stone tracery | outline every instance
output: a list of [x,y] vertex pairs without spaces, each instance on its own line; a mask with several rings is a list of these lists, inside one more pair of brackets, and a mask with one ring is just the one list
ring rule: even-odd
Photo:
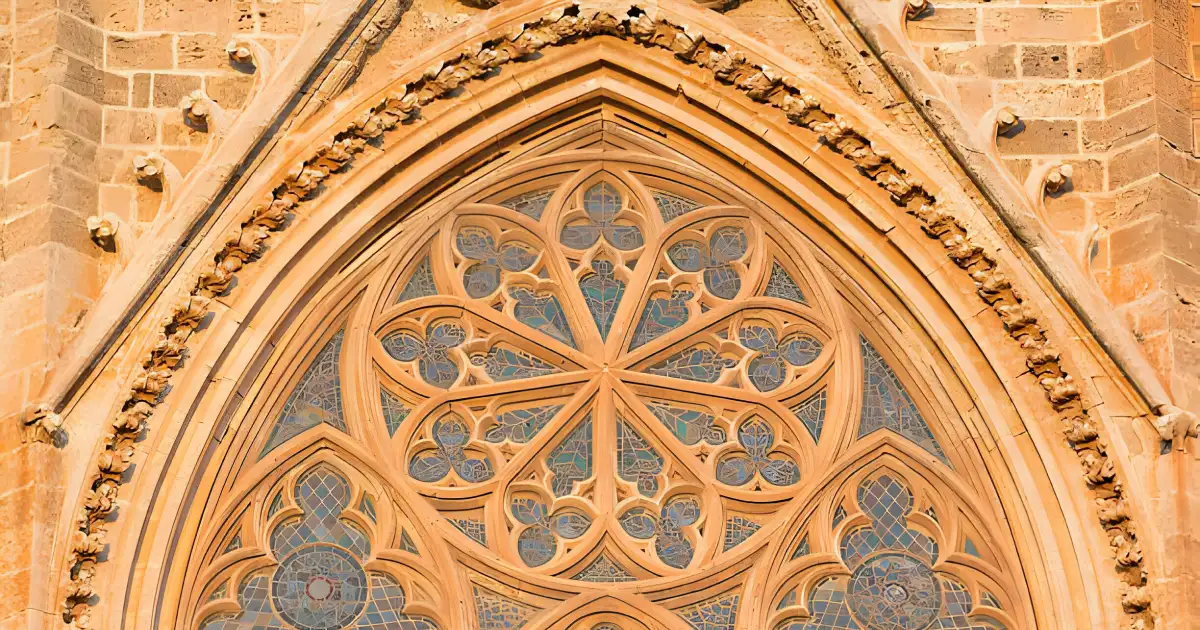
[[[407,482],[451,528],[517,572],[530,571],[574,584],[616,585],[660,577],[702,580],[716,559],[761,548],[807,503],[791,499],[819,461],[815,448],[826,428],[827,382],[853,374],[861,360],[868,386],[861,421],[833,432],[863,439],[906,440],[950,463],[901,380],[869,342],[842,343],[828,308],[812,306],[811,270],[800,260],[781,260],[772,244],[796,238],[764,227],[747,208],[714,208],[665,191],[646,195],[633,174],[615,167],[561,189],[519,194],[496,206],[471,202],[449,212],[390,276],[394,287],[376,314],[367,354],[378,373],[380,413]],[[332,627],[351,627],[371,605],[379,578],[353,571],[370,551],[336,553],[317,544],[312,553],[333,553],[305,564],[286,555],[276,571],[322,575],[363,595],[321,618]],[[870,560],[882,576],[857,576],[837,589],[891,580],[875,598],[885,603],[912,589],[940,614],[941,596],[928,590],[938,543],[913,529],[934,551],[915,557],[898,552]],[[518,626],[539,615],[542,607],[474,584],[479,628]],[[675,611],[697,628],[733,629],[741,596],[728,593]],[[325,348],[301,376],[292,395],[321,400],[310,384],[328,371]],[[310,616],[320,609],[309,595],[272,599],[275,612],[299,629],[285,609],[300,605]],[[878,602],[853,609],[863,628],[903,627],[871,615]],[[576,383],[565,399],[537,397],[549,378]],[[274,420],[281,427],[295,426],[291,402]],[[212,617],[211,623],[239,624],[245,613]],[[238,600],[243,612],[265,607],[246,595]],[[809,622],[825,627],[820,611],[808,608]],[[416,549],[406,531],[400,549]],[[974,611],[968,594],[961,616]],[[430,618],[410,627],[436,627]],[[277,428],[271,434],[303,440]],[[835,588],[824,581],[814,594]],[[326,387],[346,387],[335,378]]]

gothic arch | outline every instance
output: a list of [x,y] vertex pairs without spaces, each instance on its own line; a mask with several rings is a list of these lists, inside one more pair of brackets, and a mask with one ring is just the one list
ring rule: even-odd
[[[186,627],[248,610],[233,594],[256,571],[281,573],[290,554],[262,542],[288,518],[305,518],[299,503],[269,517],[270,502],[320,462],[346,477],[349,497],[377,496],[375,527],[406,522],[421,562],[404,555],[400,532],[367,531],[372,553],[337,560],[363,580],[393,579],[406,600],[394,613],[446,627],[473,627],[482,600],[519,611],[532,627],[574,628],[623,614],[648,627],[685,628],[689,616],[717,615],[756,590],[799,586],[799,602],[842,563],[831,542],[868,517],[851,505],[839,535],[822,532],[825,568],[771,582],[762,573],[797,543],[795,530],[833,519],[832,495],[848,501],[881,456],[921,502],[947,510],[946,523],[916,514],[912,526],[955,552],[926,564],[964,566],[963,583],[979,603],[984,583],[1000,606],[992,618],[1010,628],[1103,626],[1123,612],[1101,601],[1120,591],[1116,573],[1100,579],[1080,567],[1110,561],[1073,453],[1056,439],[1055,411],[1026,371],[1025,359],[995,314],[975,298],[976,285],[896,202],[914,180],[958,204],[957,185],[906,161],[902,169],[876,159],[891,136],[856,107],[796,70],[793,80],[843,114],[820,134],[714,80],[708,69],[683,63],[669,50],[600,35],[552,48],[482,81],[456,80],[454,99],[430,98],[410,121],[353,147],[331,144],[299,170],[283,169],[335,131],[378,124],[369,117],[329,114],[287,155],[260,168],[279,173],[255,193],[301,187],[265,251],[248,254],[234,269],[212,268],[211,248],[193,257],[202,285],[216,288],[191,353],[155,412],[126,497],[141,509],[124,511],[109,542],[138,552],[97,566],[114,576],[91,614],[125,627]],[[654,487],[638,474],[617,509],[559,495],[549,477],[528,478],[534,450],[554,447],[581,426],[591,400],[595,427],[616,405],[664,458]],[[550,437],[513,454],[480,440],[499,409],[543,399],[561,400],[565,410],[544,426]],[[634,299],[621,299],[608,339],[567,292],[596,260],[611,262]],[[695,413],[707,404],[725,437],[696,465],[684,460],[709,447],[676,443],[639,398],[671,399]],[[550,560],[522,565],[512,541],[556,514],[562,509],[591,519],[575,548],[556,540]],[[315,402],[288,428],[277,423],[336,340],[342,416]],[[669,357],[698,343],[717,351],[715,378],[689,391],[652,372]],[[688,322],[634,348],[644,301],[687,291]],[[636,564],[633,586],[590,590],[561,576],[598,558],[597,549]],[[698,519],[672,525],[694,554],[675,567],[647,539],[664,539],[665,506],[677,495],[697,495]],[[520,389],[488,371],[489,352],[508,347],[558,370]],[[876,366],[872,377],[906,432],[862,431],[864,362]],[[494,305],[495,284],[540,298],[555,290],[563,325],[522,326],[512,292]],[[244,212],[264,214],[250,202],[229,213],[205,241],[216,249],[252,233]],[[727,550],[718,548],[719,528],[702,517],[740,512],[759,527]],[[528,3],[502,12],[486,38],[547,14],[554,5]],[[550,187],[545,224],[497,202]],[[697,199],[695,214],[662,222],[652,189]],[[996,252],[1033,303],[1055,309],[1014,255]],[[459,417],[471,443],[455,451],[432,430],[445,413]],[[739,628],[787,622],[761,600],[734,615]],[[650,260],[615,245],[614,224],[660,245]],[[876,140],[862,162],[831,146],[856,127]],[[653,506],[651,537],[623,536],[619,516]],[[764,296],[777,262],[806,302]],[[436,295],[402,299],[424,257],[428,256]],[[751,363],[799,338],[817,341],[806,346],[750,377]],[[825,418],[817,435],[793,411],[823,393]],[[753,249],[715,255],[721,229],[737,226]],[[527,522],[504,506],[517,497],[555,504]],[[592,190],[621,194],[621,211],[587,210]],[[375,104],[393,85],[361,87],[346,100]],[[710,18],[667,1],[661,15],[703,23]],[[473,291],[460,278],[480,263],[496,271]],[[492,538],[484,545],[446,518],[479,522]],[[389,420],[380,386],[409,411],[405,420]],[[222,561],[237,526],[256,542]],[[346,503],[342,519],[371,530],[361,506]],[[981,243],[996,237],[984,219],[964,217]],[[681,239],[700,251],[683,263],[666,252]],[[505,264],[501,247],[518,235],[528,246]],[[1096,370],[1089,348],[1080,347],[1071,358]],[[776,330],[750,345],[741,329]],[[376,603],[372,582],[361,589],[361,607]],[[772,60],[770,53],[738,40],[751,56]],[[581,247],[559,245],[572,226]],[[153,340],[130,338],[131,357]],[[1048,505],[1063,526],[1046,530]],[[474,246],[457,241],[464,228],[474,230]],[[962,558],[968,537],[979,559]],[[413,466],[428,455],[428,479]],[[171,283],[186,288],[192,276],[181,273]],[[459,466],[491,473],[475,480]],[[226,596],[207,600],[224,579]],[[722,477],[720,463],[742,458]],[[502,406],[471,403],[483,394]],[[461,328],[437,330],[449,318]]]

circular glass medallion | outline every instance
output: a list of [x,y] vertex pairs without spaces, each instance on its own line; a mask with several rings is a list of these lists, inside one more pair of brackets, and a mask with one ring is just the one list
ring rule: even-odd
[[849,586],[847,599],[853,613],[862,625],[881,630],[918,630],[926,627],[935,620],[941,607],[940,586],[932,570],[923,562],[902,554],[885,554],[869,560],[855,570]]
[[271,591],[272,601],[279,615],[298,630],[330,630],[343,628],[359,616],[365,607],[368,595],[368,579],[362,567],[350,552],[331,545],[318,544],[295,551],[281,562],[272,580]]

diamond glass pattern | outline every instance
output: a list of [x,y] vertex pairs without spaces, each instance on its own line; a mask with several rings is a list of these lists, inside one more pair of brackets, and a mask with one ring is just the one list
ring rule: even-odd
[[562,405],[545,405],[534,407],[515,409],[498,414],[496,424],[490,427],[485,434],[484,439],[492,443],[501,443],[508,441],[520,444],[528,443],[563,407]]
[[343,412],[339,371],[339,360],[344,333],[340,330],[334,334],[317,355],[285,403],[260,454],[260,458],[281,444],[317,425],[324,423],[345,432],[346,428]]
[[565,312],[556,296],[549,294],[536,294],[525,287],[514,287],[509,290],[510,296],[515,300],[514,313],[517,320],[573,348],[577,345],[570,329]]
[[470,457],[465,450],[470,441],[470,430],[462,418],[453,413],[434,421],[432,438],[437,448],[417,453],[410,462],[409,471],[412,477],[422,482],[431,483],[444,479],[452,468],[461,479],[469,483],[479,483],[490,479],[494,473],[490,462],[486,457]]
[[414,270],[401,293],[397,299],[397,303],[401,303],[418,298],[437,295],[438,291],[435,282],[429,257],[425,256]]
[[617,455],[619,476],[626,481],[636,483],[639,492],[645,496],[653,496],[658,493],[659,485],[657,477],[663,470],[663,458],[647,441],[622,418],[618,415],[617,430]]
[[752,325],[741,328],[739,332],[739,339],[742,346],[757,353],[749,363],[748,370],[749,379],[759,391],[773,391],[785,382],[787,374],[786,363],[801,368],[815,360],[822,350],[822,343],[812,336],[803,333],[791,336],[780,344],[778,334],[773,328],[762,325]]
[[485,229],[473,226],[461,228],[456,237],[456,247],[465,259],[477,261],[464,271],[463,281],[466,292],[472,298],[483,298],[491,295],[499,288],[502,272],[517,272],[524,271],[531,267],[538,257],[536,250],[523,242],[515,241],[504,242],[498,249],[492,235]]
[[941,589],[938,581],[929,567],[916,559],[900,554],[886,554],[875,557],[858,567],[852,575],[847,594],[847,601],[853,615],[860,620],[866,620],[869,628],[883,630],[919,630],[925,628],[937,618],[941,605]]
[[553,189],[526,192],[501,201],[498,205],[511,209],[539,221],[547,205],[554,193]]
[[716,469],[717,479],[722,483],[733,486],[741,486],[747,484],[757,475],[761,475],[764,480],[775,486],[784,486],[793,485],[799,481],[799,469],[794,459],[784,453],[771,453],[775,440],[774,430],[768,423],[756,416],[743,423],[737,430],[738,441],[745,451],[725,456],[718,462]]
[[734,367],[737,363],[732,359],[720,356],[717,352],[707,347],[698,346],[689,348],[671,355],[664,360],[645,369],[647,373],[679,379],[700,382],[715,383],[719,378],[724,370]]
[[859,433],[860,438],[882,429],[888,429],[906,438],[937,457],[948,466],[949,462],[929,427],[905,388],[883,358],[864,336],[859,335],[864,368],[862,412]]
[[704,412],[676,407],[665,404],[647,403],[647,407],[680,441],[689,446],[699,443],[702,439],[707,443],[714,446],[724,443],[726,439],[725,431],[714,424],[715,417]]
[[456,322],[436,322],[429,325],[424,339],[406,331],[392,333],[383,338],[381,342],[385,350],[395,360],[405,362],[417,361],[420,375],[427,383],[443,389],[448,389],[459,377],[459,368],[449,356],[449,349],[461,345],[465,338],[465,330]]
[[579,282],[580,289],[595,324],[602,338],[606,339],[626,287],[625,283],[616,277],[614,264],[609,260],[598,259],[591,262],[592,272],[584,276]]
[[619,192],[610,184],[603,182],[590,187],[584,194],[583,203],[587,217],[584,222],[565,226],[560,235],[561,242],[568,247],[578,250],[586,250],[602,238],[615,248],[624,251],[634,250],[644,245],[644,238],[638,226],[617,223],[617,218],[622,206],[622,198]]
[[770,277],[764,291],[764,296],[778,298],[802,304],[807,304],[805,297],[799,286],[783,266],[773,261]]
[[669,297],[653,297],[648,300],[638,323],[635,329],[629,350],[634,350],[681,326],[689,320],[688,302],[694,297],[694,292],[683,290],[674,290]]
[[565,439],[546,456],[546,465],[552,476],[552,489],[555,496],[565,496],[572,493],[576,482],[584,481],[592,475],[592,418],[590,412],[579,425],[569,433]]
[[700,241],[688,240],[679,241],[668,248],[667,256],[681,272],[703,272],[704,285],[710,293],[720,298],[728,300],[736,296],[741,286],[741,278],[737,271],[728,263],[744,258],[749,249],[748,239],[743,228],[732,226],[724,226],[716,230],[709,239],[707,244]]
[[677,611],[677,614],[695,630],[733,630],[736,620],[740,596],[736,594],[726,594],[688,607]]

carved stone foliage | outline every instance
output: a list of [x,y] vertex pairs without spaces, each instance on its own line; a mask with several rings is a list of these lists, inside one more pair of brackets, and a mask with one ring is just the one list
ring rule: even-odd
[[[554,617],[558,600],[544,593],[515,593],[486,571],[532,576],[571,593],[664,577],[702,585],[703,594],[663,605],[695,628],[732,628],[737,620],[742,578],[713,586],[712,568],[729,559],[749,559],[771,542],[804,534],[795,550],[815,547],[801,520],[823,505],[842,532],[861,523],[879,539],[856,561],[837,551],[850,580],[869,564],[868,607],[904,612],[909,600],[936,619],[1025,606],[1007,579],[995,532],[978,528],[962,552],[982,559],[979,577],[959,578],[967,598],[939,573],[937,500],[920,516],[921,496],[904,470],[871,487],[906,487],[917,494],[892,493],[891,523],[908,533],[884,532],[862,495],[802,500],[807,485],[852,465],[837,456],[849,443],[887,444],[903,453],[895,468],[932,467],[949,476],[956,461],[910,389],[912,383],[865,330],[848,335],[831,321],[837,299],[819,291],[799,240],[733,202],[666,186],[661,191],[616,166],[563,177],[548,192],[530,187],[452,208],[398,261],[387,306],[370,314],[372,333],[356,374],[370,374],[380,389],[379,429],[395,450],[395,466],[436,529],[439,545],[481,553],[495,564],[467,571],[469,602],[480,628],[514,627]],[[609,35],[673,53],[681,62],[698,65],[760,106],[778,109],[793,124],[813,132],[906,210],[971,279],[1028,359],[1101,506],[1100,521],[1112,539],[1116,568],[1131,586],[1122,607],[1138,622],[1149,618],[1141,556],[1112,461],[1075,385],[1023,299],[955,215],[871,140],[797,82],[638,6],[621,15],[571,7],[469,48],[391,93],[293,168],[195,273],[196,284],[172,309],[130,388],[90,480],[72,549],[64,617],[76,627],[89,627],[93,580],[133,444],[162,398],[213,298],[234,290],[236,273],[262,256],[264,243],[375,139],[420,115],[420,107],[455,94],[462,85],[549,46]],[[370,607],[387,601],[392,615],[415,628],[438,623],[436,611],[413,612],[405,571],[372,573],[362,567],[378,544],[354,543],[354,535],[304,542],[323,556],[292,561],[294,548],[274,547],[279,529],[256,529],[258,548],[276,564],[253,579],[232,578],[207,596],[234,601],[205,624],[278,623],[273,614],[294,627],[363,627]],[[299,396],[280,444],[337,424],[327,396]],[[816,604],[832,602],[854,584],[824,584],[825,600],[808,600],[798,622],[817,624]],[[829,384],[860,381],[863,400],[834,400]],[[300,380],[302,388],[332,381],[313,364]],[[265,521],[279,524],[288,516],[271,502]],[[402,536],[389,544],[409,554],[420,547]],[[336,513],[319,525],[329,536],[342,522]],[[314,574],[347,588],[309,587]],[[919,539],[926,551],[885,538]],[[998,611],[992,627],[1012,627]],[[335,358],[333,382],[346,377]],[[421,601],[437,600],[428,584]]]

